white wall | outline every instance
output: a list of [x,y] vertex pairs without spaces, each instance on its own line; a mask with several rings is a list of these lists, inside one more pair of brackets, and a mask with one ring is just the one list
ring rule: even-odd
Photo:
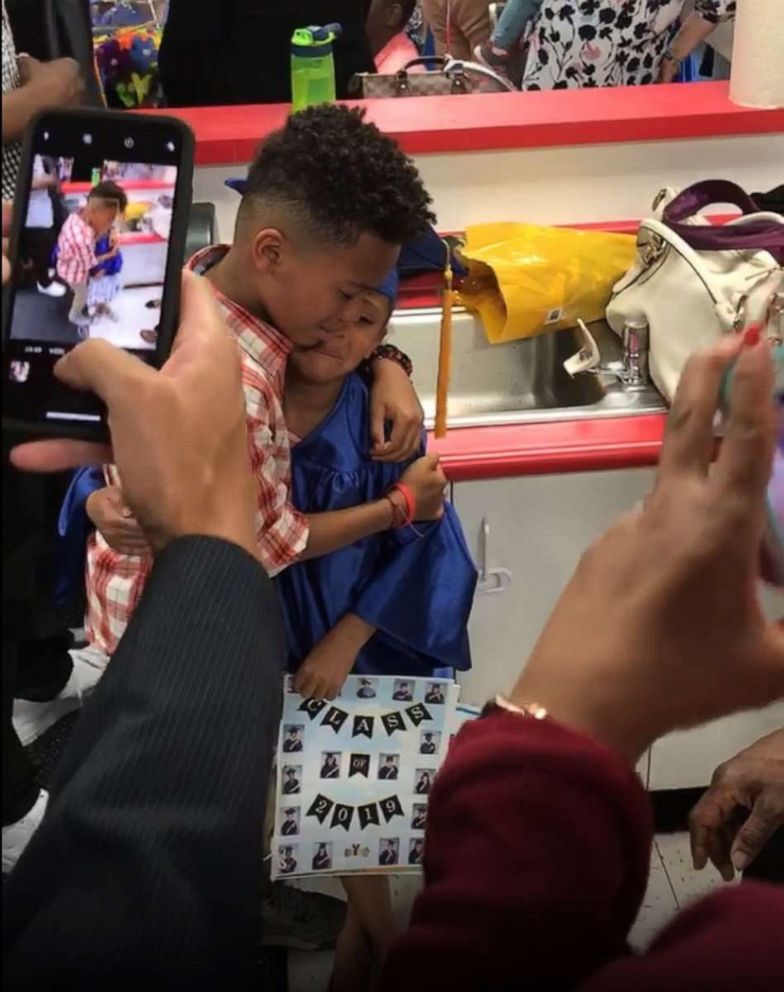
[[[700,179],[723,178],[735,181],[751,192],[767,190],[781,183],[784,158],[784,134],[610,144],[419,156],[415,160],[433,197],[441,230],[461,230],[471,223],[507,220],[519,220],[543,224],[555,224],[634,219],[645,216],[657,191],[665,185],[685,186]],[[245,175],[245,166],[197,167],[194,179],[194,201],[208,200],[216,203],[220,238],[230,241],[239,196],[223,185],[225,178]]]

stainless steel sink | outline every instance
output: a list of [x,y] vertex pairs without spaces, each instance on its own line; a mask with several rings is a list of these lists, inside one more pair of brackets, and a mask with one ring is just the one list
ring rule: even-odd
[[[582,373],[573,378],[563,370],[563,362],[579,350],[581,344],[574,330],[559,331],[505,344],[489,345],[479,319],[459,308],[454,314],[452,368],[448,404],[449,428],[633,415],[664,410],[662,400],[654,388],[627,389],[610,373]],[[434,419],[441,310],[433,308],[399,312],[392,318],[390,340],[408,354],[414,363],[416,385],[430,427]],[[601,352],[603,365],[622,359],[621,341],[603,321],[590,326]]]

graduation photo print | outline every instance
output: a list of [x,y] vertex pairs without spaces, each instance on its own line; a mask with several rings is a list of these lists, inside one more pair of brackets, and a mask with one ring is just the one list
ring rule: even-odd
[[451,738],[459,691],[457,685],[449,680],[372,676],[349,676],[339,697],[333,701],[304,699],[286,682],[277,753],[277,801],[272,850],[279,853],[273,861],[273,877],[374,872],[408,873],[421,871],[428,797]]

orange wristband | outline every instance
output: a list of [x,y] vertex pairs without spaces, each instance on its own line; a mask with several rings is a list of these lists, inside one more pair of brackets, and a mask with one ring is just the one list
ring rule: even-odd
[[400,529],[407,526],[406,509],[397,501],[390,492],[383,497],[388,502],[392,509],[392,522],[389,529]]
[[391,491],[396,491],[401,493],[405,500],[406,506],[406,525],[412,524],[416,517],[416,501],[412,490],[406,483],[398,482],[392,486]]

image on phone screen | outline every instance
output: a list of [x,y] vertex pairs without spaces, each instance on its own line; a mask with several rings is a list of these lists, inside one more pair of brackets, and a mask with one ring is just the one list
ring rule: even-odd
[[24,212],[14,253],[13,299],[6,320],[4,389],[11,390],[3,408],[23,422],[98,422],[102,414],[97,399],[64,388],[53,376],[54,363],[68,350],[87,338],[105,340],[154,364],[171,261],[172,225],[177,200],[181,133],[158,126],[147,126],[132,117],[122,129],[115,120],[107,127],[100,117],[79,119],[76,114],[70,119],[41,119],[33,136],[24,203],[15,205]]

